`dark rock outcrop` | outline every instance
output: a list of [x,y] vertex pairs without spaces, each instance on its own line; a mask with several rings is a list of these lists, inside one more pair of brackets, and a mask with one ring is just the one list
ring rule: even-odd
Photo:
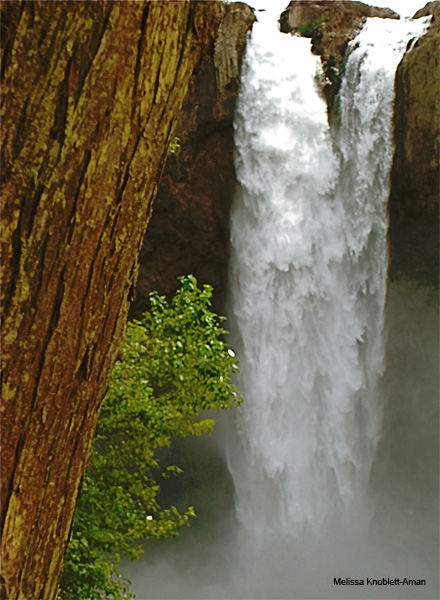
[[[153,214],[140,256],[140,275],[130,315],[138,317],[147,308],[149,291],[156,290],[170,298],[178,286],[177,277],[193,272],[200,282],[213,284],[215,309],[221,310],[226,289],[229,242],[229,210],[236,183],[233,161],[233,119],[239,84],[241,58],[244,52],[247,33],[255,19],[253,12],[246,4],[225,4],[226,12],[212,56],[206,59],[192,80],[176,132],[176,140],[179,145],[169,157],[161,180]],[[438,71],[435,56],[434,26],[430,34],[404,59],[411,64],[419,57],[420,66],[408,67],[410,74],[399,75],[401,82],[397,86],[396,142],[398,147],[394,166],[390,216],[391,276],[397,276],[397,271],[414,271],[410,264],[416,262],[420,277],[425,264],[433,279],[436,250],[436,183],[438,163],[437,157],[438,113],[438,94],[434,100]],[[340,76],[348,43],[357,35],[367,17],[399,18],[391,9],[373,7],[361,2],[324,0],[293,0],[280,19],[282,31],[298,30],[311,38],[314,52],[321,56],[326,74],[325,91],[330,107],[339,88]],[[430,2],[418,15],[437,14],[439,2]],[[409,240],[414,233],[422,247],[414,252]],[[415,231],[431,231],[422,244],[423,237]],[[425,83],[414,84],[417,72]],[[424,150],[410,150],[413,144]],[[418,225],[414,220],[414,210],[418,215]],[[423,85],[430,89],[425,97]],[[419,131],[416,124],[423,124]],[[432,108],[426,105],[428,98]]]
[[[396,72],[396,93],[394,122],[396,147],[392,170],[389,206],[389,219],[390,279],[409,279],[438,284],[439,236],[439,163],[440,85],[439,76],[440,0],[429,3],[415,14],[414,19],[432,15],[431,29],[407,51]],[[348,43],[357,35],[367,17],[398,18],[397,14],[389,9],[373,7],[354,1],[310,0],[292,0],[280,19],[281,31],[299,33],[312,39],[312,50],[321,57],[325,75],[324,90],[329,109],[330,119],[337,115],[337,107],[334,101],[339,89],[341,75]]]
[[415,19],[428,16],[433,16],[433,24],[438,22],[440,19],[440,1],[436,0],[427,3],[423,8],[416,12],[413,18]]
[[224,4],[226,12],[222,22],[212,55],[206,58],[192,79],[176,131],[176,151],[170,154],[160,183],[152,218],[149,225],[140,256],[140,270],[135,299],[131,308],[131,316],[138,317],[147,308],[149,291],[155,290],[170,297],[178,287],[178,277],[192,272],[200,283],[209,283],[215,288],[214,307],[220,311],[226,289],[229,242],[229,211],[236,184],[234,164],[233,120],[240,76],[240,67],[245,48],[247,33],[255,20],[253,10],[243,2]]
[[312,51],[321,57],[325,76],[324,87],[324,93],[331,113],[334,99],[340,87],[340,76],[348,44],[359,32],[367,17],[374,17],[398,19],[399,15],[390,9],[371,6],[357,1],[343,0],[292,0],[280,18],[280,28],[283,33],[298,33],[312,39]]
[[396,95],[394,121],[396,147],[391,176],[391,189],[389,203],[389,214],[390,280],[411,279],[425,283],[438,284],[439,238],[439,211],[440,89],[439,48],[440,38],[440,2],[431,2],[415,16],[433,15],[432,27],[403,57],[396,74]]

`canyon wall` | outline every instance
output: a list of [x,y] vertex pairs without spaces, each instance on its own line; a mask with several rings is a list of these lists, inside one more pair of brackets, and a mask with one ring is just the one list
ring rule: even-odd
[[99,0],[94,2],[2,2],[2,297],[2,597],[9,600],[51,599],[56,597],[58,580],[78,493],[109,372],[118,350],[137,273],[136,263],[158,183],[191,76],[202,56],[211,55],[224,9],[221,2],[157,1],[116,2]]
[[391,189],[389,203],[389,218],[390,280],[412,280],[439,286],[439,259],[440,135],[440,1],[429,3],[424,10],[419,11],[416,16],[433,15],[430,30],[410,48],[399,65],[396,76],[396,95],[394,121],[396,147],[391,176]]
[[192,272],[200,282],[214,286],[214,309],[222,311],[227,283],[227,269],[229,250],[229,212],[236,184],[234,165],[233,119],[239,86],[241,61],[244,53],[247,34],[255,19],[253,11],[244,2],[225,4],[225,14],[221,23],[213,55],[206,56],[194,75],[175,132],[175,151],[170,154],[160,182],[152,218],[149,224],[140,255],[140,270],[135,299],[131,308],[131,316],[139,317],[148,305],[148,293],[154,289],[171,297],[178,286],[178,277]]
[[[139,279],[130,315],[138,318],[148,305],[148,293],[154,289],[170,297],[178,286],[177,277],[191,272],[202,282],[214,285],[214,309],[222,311],[227,284],[227,266],[229,251],[229,211],[236,184],[233,160],[233,120],[240,75],[240,63],[245,47],[246,35],[255,19],[253,12],[245,3],[226,4],[227,13],[220,28],[214,56],[206,58],[192,80],[176,132],[175,152],[169,156],[159,187],[155,209],[141,250]],[[432,282],[438,282],[438,153],[439,133],[438,0],[430,3],[415,16],[435,15],[431,29],[404,57],[397,73],[395,123],[396,151],[393,167],[389,207],[390,221],[390,278],[403,277]],[[311,39],[312,50],[321,57],[324,73],[322,88],[328,104],[329,117],[332,122],[337,120],[337,96],[348,43],[357,35],[367,17],[399,18],[393,10],[348,0],[292,0],[280,17],[280,29],[286,33],[298,33]]]

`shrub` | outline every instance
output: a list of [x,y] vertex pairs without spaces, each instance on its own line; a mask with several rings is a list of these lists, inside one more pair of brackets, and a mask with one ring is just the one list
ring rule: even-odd
[[227,332],[221,326],[223,319],[210,311],[211,287],[206,285],[200,290],[193,275],[181,279],[181,286],[171,303],[155,293],[150,296],[151,307],[141,320],[128,323],[120,358],[114,366],[98,422],[89,466],[85,474],[59,592],[59,599],[107,599],[120,600],[133,597],[126,582],[119,575],[119,564],[122,554],[135,560],[142,554],[141,541],[150,538],[164,538],[173,536],[196,515],[192,506],[182,513],[172,506],[164,509],[159,506],[157,500],[161,479],[181,472],[177,465],[160,465],[156,454],[159,449],[170,445],[173,438],[204,434],[211,431],[215,423],[213,419],[199,419],[200,412],[207,409],[229,409],[241,401],[229,376],[238,369],[235,356],[222,339]]

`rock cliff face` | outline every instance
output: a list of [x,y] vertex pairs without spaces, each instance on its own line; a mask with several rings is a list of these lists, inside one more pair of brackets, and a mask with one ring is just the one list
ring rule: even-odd
[[170,297],[178,287],[178,277],[192,272],[200,282],[212,284],[215,292],[214,307],[220,310],[226,288],[229,241],[229,210],[236,183],[234,165],[233,119],[239,86],[241,60],[244,52],[247,34],[255,19],[252,9],[243,3],[224,4],[226,12],[221,24],[213,55],[206,57],[191,80],[190,86],[176,130],[175,153],[170,153],[159,187],[152,218],[149,224],[140,257],[140,271],[136,292],[136,298],[132,305],[131,316],[139,316],[147,307],[149,291],[156,290]]
[[162,168],[192,73],[203,55],[211,53],[224,8],[220,2],[159,1],[113,2],[98,0],[91,2],[2,2],[2,17],[2,200],[2,405],[2,599],[55,599],[61,564],[107,378],[118,351],[128,309],[128,297],[136,276],[136,263]]
[[[240,63],[245,47],[246,35],[255,19],[253,12],[246,4],[238,3],[226,5],[227,11],[221,26],[213,57],[206,58],[191,82],[190,88],[176,132],[180,146],[168,159],[160,184],[154,211],[142,249],[136,297],[131,309],[131,316],[138,316],[147,306],[149,292],[154,289],[170,297],[178,286],[177,277],[192,271],[199,280],[213,284],[215,308],[221,309],[226,288],[229,239],[229,208],[236,183],[233,162],[233,118],[239,83]],[[406,55],[399,68],[396,81],[396,105],[395,124],[397,149],[392,174],[392,186],[390,202],[390,232],[391,278],[403,276],[432,281],[437,280],[438,218],[438,75],[438,45],[439,1],[430,3],[415,16],[436,15],[429,33]],[[394,11],[348,0],[292,0],[279,19],[283,32],[299,32],[312,40],[313,51],[321,56],[325,73],[324,89],[331,117],[335,116],[335,99],[340,83],[340,70],[343,66],[348,43],[356,36],[367,17],[399,18]]]
[[433,15],[431,28],[405,55],[398,68],[396,76],[396,95],[394,121],[396,147],[391,176],[391,190],[389,202],[389,216],[390,280],[411,279],[425,283],[438,284],[439,238],[439,175],[440,79],[439,58],[440,30],[440,2],[431,2],[414,16],[419,17]]
[[[396,148],[392,170],[389,209],[390,224],[389,229],[390,279],[414,279],[421,282],[438,283],[439,231],[439,132],[440,114],[439,49],[440,1],[429,3],[415,14],[414,18],[432,15],[431,28],[416,44],[407,51],[397,70],[394,122]],[[312,39],[312,51],[321,56],[325,75],[324,90],[328,104],[330,118],[337,114],[334,100],[340,86],[340,71],[343,66],[348,43],[355,37],[367,17],[399,18],[391,9],[372,7],[356,1],[309,0],[292,0],[280,17],[281,31],[299,33]]]
[[357,1],[343,0],[292,0],[280,18],[280,28],[283,33],[299,33],[303,36],[311,38],[313,52],[320,55],[325,76],[324,91],[330,111],[333,105],[333,100],[339,89],[340,83],[340,71],[343,64],[348,43],[358,34],[367,17],[374,17],[398,19],[399,15],[390,9],[371,6]]

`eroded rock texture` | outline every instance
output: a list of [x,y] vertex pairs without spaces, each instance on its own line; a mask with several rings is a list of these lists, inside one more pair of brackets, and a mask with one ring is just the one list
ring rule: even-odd
[[147,231],[140,257],[140,273],[131,315],[138,317],[147,308],[149,292],[153,290],[170,297],[178,287],[178,277],[192,272],[201,283],[210,283],[214,288],[214,307],[221,311],[227,280],[227,269],[229,245],[229,211],[236,183],[234,164],[233,120],[239,84],[241,60],[245,49],[246,35],[255,19],[253,12],[245,3],[225,4],[226,13],[221,23],[214,54],[205,58],[191,81],[189,93],[185,101],[176,131],[180,147],[168,159],[159,187],[153,215]]
[[320,55],[325,76],[324,91],[331,114],[333,106],[333,101],[340,87],[340,74],[348,44],[359,32],[367,17],[393,18],[398,19],[399,15],[390,9],[370,6],[362,2],[347,0],[292,0],[280,18],[280,28],[283,33],[299,33],[305,37],[312,38],[312,52]]
[[415,16],[433,15],[431,28],[405,55],[398,68],[396,76],[396,96],[394,122],[396,147],[391,177],[391,190],[389,204],[390,225],[389,230],[390,260],[390,278],[419,281],[438,285],[439,235],[439,202],[440,102],[440,70],[439,66],[440,22],[440,2],[431,2]]
[[[440,96],[439,73],[439,44],[440,2],[436,0],[417,12],[415,18],[432,15],[431,29],[405,55],[396,73],[396,95],[394,119],[396,148],[392,171],[389,207],[390,222],[389,233],[390,261],[390,279],[402,278],[438,284],[439,224],[439,100]],[[361,2],[338,0],[292,0],[281,16],[280,22],[282,31],[298,33],[311,38],[313,51],[321,56],[325,75],[324,89],[331,119],[337,116],[336,98],[348,43],[356,36],[367,17],[398,18],[397,14],[386,8],[371,7]]]
[[174,127],[194,69],[203,53],[211,53],[223,10],[221,2],[114,1],[89,2],[2,2],[2,8],[2,336],[2,595],[9,600],[48,600],[54,597],[77,496],[108,374],[116,356],[128,309],[128,295],[136,280],[136,262]]

